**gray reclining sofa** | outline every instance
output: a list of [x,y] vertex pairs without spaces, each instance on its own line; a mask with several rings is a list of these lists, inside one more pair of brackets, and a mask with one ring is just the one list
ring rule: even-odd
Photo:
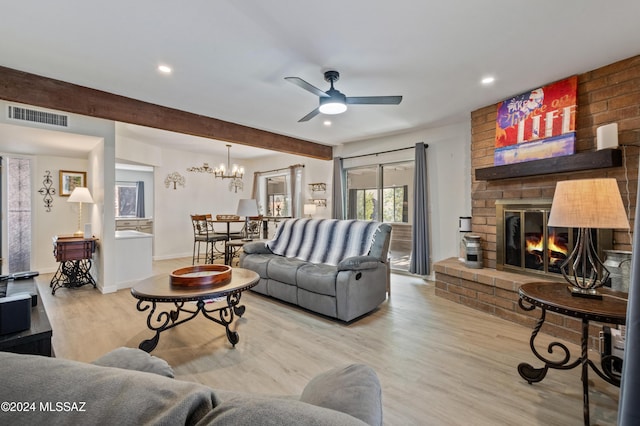
[[252,270],[259,274],[261,280],[252,290],[302,307],[318,313],[348,322],[370,312],[386,299],[389,276],[389,265],[387,259],[391,229],[391,225],[370,221],[323,219],[290,219],[280,223],[273,239],[265,242],[258,241],[245,244],[240,259],[240,267]]

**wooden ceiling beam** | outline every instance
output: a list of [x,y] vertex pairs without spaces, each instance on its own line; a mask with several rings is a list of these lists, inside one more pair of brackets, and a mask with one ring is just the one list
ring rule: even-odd
[[0,99],[87,116],[133,124],[265,149],[324,160],[331,160],[333,156],[333,147],[278,134],[217,119],[162,106],[21,71],[0,66]]

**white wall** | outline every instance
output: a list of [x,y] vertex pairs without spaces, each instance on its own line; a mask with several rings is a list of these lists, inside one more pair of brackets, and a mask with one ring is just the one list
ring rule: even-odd
[[[59,196],[59,170],[88,171],[88,160],[64,157],[44,156],[33,157],[33,185],[32,190],[35,194],[32,203],[32,218],[33,222],[32,231],[32,256],[31,261],[33,269],[43,273],[53,272],[57,269],[58,265],[53,254],[52,238],[57,235],[69,235],[78,230],[78,203],[67,203],[68,197]],[[44,186],[42,182],[47,169],[51,173],[54,183],[53,187],[56,191],[53,200],[51,211],[47,213],[42,199],[36,191]],[[84,229],[84,224],[90,221],[91,206],[83,203],[81,229]],[[88,173],[87,179],[91,178]]]
[[[244,189],[236,193],[228,190],[229,180],[223,180],[206,173],[186,172],[187,167],[200,165],[204,162],[215,164],[226,161],[226,157],[217,158],[189,152],[163,149],[161,165],[156,166],[154,172],[155,201],[154,212],[154,260],[191,256],[193,247],[193,232],[190,218],[190,214],[236,214],[239,199],[251,198],[254,172],[271,170],[286,167],[295,164],[305,164],[304,174],[305,188],[309,182],[330,182],[332,162],[285,154],[278,154],[249,161],[236,160],[245,167]],[[186,178],[185,187],[178,186],[174,191],[172,184],[168,189],[164,183],[165,176],[176,171]],[[330,209],[318,209],[317,217],[329,215]],[[311,196],[308,192],[305,197]]]
[[[471,140],[469,121],[437,128],[420,130],[404,134],[345,144],[334,152],[335,156],[347,157],[415,146],[419,141],[428,144],[427,155],[428,181],[428,198],[430,222],[431,248],[431,262],[458,255],[458,216],[471,216],[471,170],[469,153]],[[356,160],[361,164],[374,164],[378,162],[374,156],[368,156]],[[402,151],[393,154],[397,160],[402,159]],[[413,159],[413,150],[405,150],[410,155]]]

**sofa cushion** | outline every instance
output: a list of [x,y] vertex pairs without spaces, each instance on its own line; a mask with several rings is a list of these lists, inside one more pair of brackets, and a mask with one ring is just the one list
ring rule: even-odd
[[279,256],[271,256],[271,259],[268,264],[267,269],[268,278],[290,285],[296,285],[297,271],[299,268],[306,264],[306,262],[299,259]]
[[273,253],[287,257],[293,257],[314,263],[322,263],[332,265],[336,265],[342,260],[348,257],[368,254],[380,222],[352,220],[324,219],[291,219],[283,222],[279,227],[273,240],[266,243]]
[[354,364],[332,369],[313,378],[304,389],[300,398],[301,401],[347,413],[361,420],[370,425],[382,425],[382,410],[381,387],[375,371],[371,368],[362,364]]
[[173,370],[169,364],[163,359],[153,356],[143,350],[125,347],[121,347],[111,351],[91,363],[91,364],[108,367],[114,367],[138,371],[154,373],[163,376],[173,378],[174,374]]
[[297,288],[297,302],[298,306],[302,307],[329,317],[338,318],[338,314],[337,301],[335,296],[329,296],[309,291],[301,288]]
[[276,280],[269,279],[267,282],[267,288],[269,297],[270,296],[289,303],[296,304],[298,303],[298,296],[297,298],[298,289],[296,285],[286,284]]
[[336,280],[337,270],[336,266],[321,264],[306,263],[297,269],[297,276],[296,280],[298,288],[301,288],[316,293],[325,295],[336,296]]

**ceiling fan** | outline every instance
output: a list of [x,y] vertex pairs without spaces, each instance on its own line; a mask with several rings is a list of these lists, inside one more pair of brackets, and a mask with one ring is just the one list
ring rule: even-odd
[[320,113],[327,114],[339,114],[347,110],[347,104],[366,104],[389,105],[398,105],[401,101],[403,96],[379,96],[357,97],[348,97],[334,88],[334,82],[339,81],[339,72],[334,70],[324,72],[324,79],[332,85],[329,90],[325,92],[298,77],[285,77],[286,80],[318,96],[319,98],[319,107],[315,109],[305,116],[301,118],[298,122],[306,122]]

